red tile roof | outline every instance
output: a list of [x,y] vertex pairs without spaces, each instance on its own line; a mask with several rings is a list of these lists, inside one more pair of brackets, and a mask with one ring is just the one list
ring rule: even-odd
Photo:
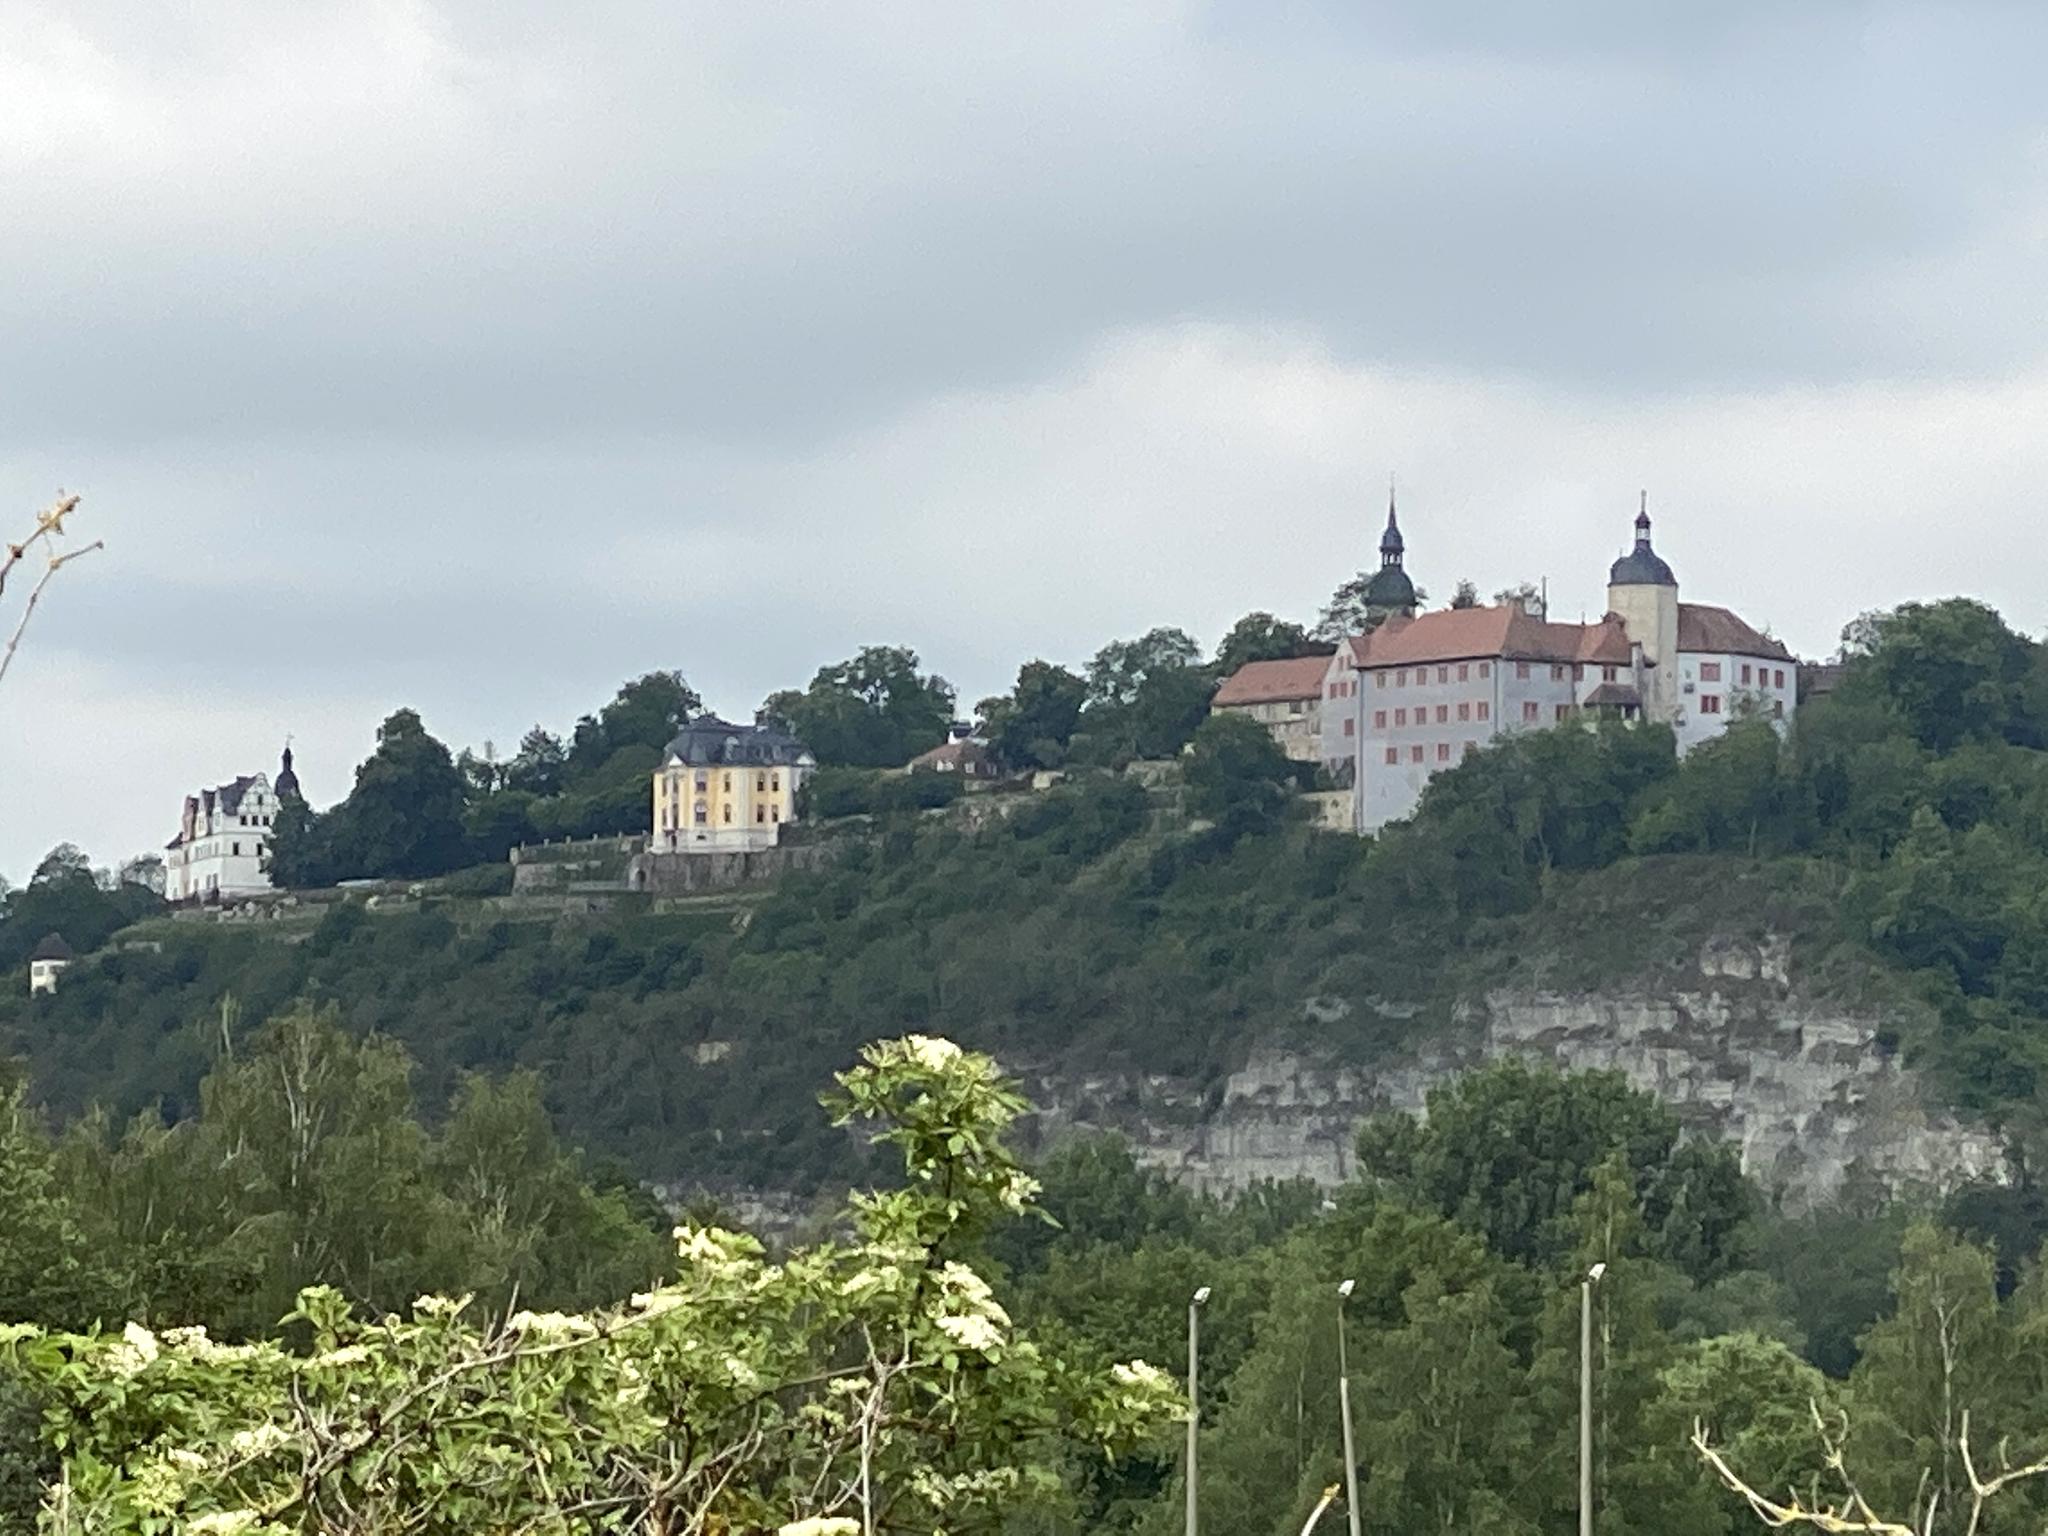
[[1369,668],[1479,658],[1627,664],[1633,655],[1622,622],[1612,615],[1594,624],[1551,623],[1537,618],[1517,604],[1437,610],[1410,619],[1395,617],[1369,635],[1350,640],[1354,665]]
[[1682,602],[1679,606],[1678,643],[1680,651],[1719,653],[1791,661],[1794,657],[1782,643],[1764,635],[1726,608]]
[[1328,655],[1314,655],[1305,657],[1249,662],[1227,677],[1217,690],[1211,703],[1216,707],[1247,706],[1256,704],[1320,698],[1330,663]]

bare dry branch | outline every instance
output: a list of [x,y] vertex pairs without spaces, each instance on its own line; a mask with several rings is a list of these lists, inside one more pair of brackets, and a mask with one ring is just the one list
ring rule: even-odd
[[41,545],[46,553],[46,561],[41,575],[31,590],[21,614],[0,657],[0,681],[4,679],[18,649],[23,634],[47,586],[60,569],[79,557],[104,548],[102,540],[62,554],[56,552],[56,540],[62,537],[64,520],[76,510],[80,497],[60,494],[59,499],[48,508],[38,513],[35,529],[19,543],[8,543],[0,554],[0,595],[4,595],[8,576],[33,547]]
[[[1703,1425],[1696,1421],[1691,1439],[1695,1451],[1725,1486],[1742,1498],[1765,1526],[1775,1530],[1801,1526],[1838,1536],[1925,1536],[1932,1531],[1941,1500],[1940,1489],[1927,1492],[1929,1477],[1923,1472],[1921,1487],[1926,1503],[1918,1527],[1878,1515],[1849,1475],[1845,1461],[1846,1421],[1832,1430],[1815,1410],[1814,1419],[1822,1440],[1826,1467],[1844,1483],[1844,1502],[1839,1506],[1817,1503],[1810,1508],[1794,1493],[1782,1503],[1761,1493],[1742,1478],[1711,1443]],[[1988,1501],[2017,1483],[2048,1475],[2048,1456],[2003,1471],[1987,1479],[1978,1472],[1970,1442],[1970,1413],[1963,1409],[1954,1448],[1969,1480],[1970,1501],[1962,1536],[1977,1536]]]

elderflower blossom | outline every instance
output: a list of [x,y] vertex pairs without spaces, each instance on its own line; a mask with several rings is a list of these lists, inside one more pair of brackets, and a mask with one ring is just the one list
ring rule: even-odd
[[938,1279],[942,1299],[935,1325],[962,1348],[985,1354],[1000,1348],[1005,1342],[1004,1330],[1011,1321],[1006,1311],[994,1299],[987,1282],[970,1267],[950,1261],[939,1270]]
[[229,1449],[236,1457],[257,1457],[268,1453],[288,1443],[291,1437],[283,1427],[273,1422],[266,1422],[238,1431],[230,1438]]
[[1008,1176],[998,1197],[1003,1207],[1014,1213],[1021,1213],[1041,1191],[1044,1186],[1038,1180],[1020,1170],[1013,1170]]
[[779,1528],[775,1536],[859,1536],[860,1527],[857,1521],[842,1517],[813,1517],[785,1524]]
[[419,1317],[452,1316],[458,1314],[470,1304],[472,1297],[466,1294],[459,1298],[453,1298],[436,1295],[421,1295],[413,1301],[413,1313]]
[[673,1290],[659,1289],[651,1292],[633,1294],[630,1299],[633,1309],[649,1319],[659,1317],[683,1305],[683,1297]]
[[679,1226],[674,1231],[679,1257],[683,1262],[721,1276],[735,1275],[745,1269],[761,1252],[758,1241],[747,1235],[728,1231],[720,1228]]
[[132,1376],[156,1360],[160,1353],[160,1342],[149,1330],[131,1321],[124,1328],[121,1342],[108,1350],[105,1363],[110,1371],[119,1376]]
[[904,1038],[906,1054],[918,1065],[930,1071],[942,1071],[952,1066],[963,1054],[961,1048],[952,1041],[939,1037],[911,1034]]
[[343,1368],[363,1363],[370,1358],[370,1351],[365,1345],[351,1344],[334,1349],[312,1358],[308,1363],[312,1366],[326,1368]]
[[185,1528],[196,1536],[242,1536],[257,1529],[260,1518],[256,1511],[247,1509],[211,1513],[199,1516],[189,1522]]
[[1111,1369],[1112,1377],[1119,1386],[1146,1392],[1170,1393],[1176,1390],[1174,1382],[1164,1372],[1139,1358],[1128,1362],[1115,1363]]

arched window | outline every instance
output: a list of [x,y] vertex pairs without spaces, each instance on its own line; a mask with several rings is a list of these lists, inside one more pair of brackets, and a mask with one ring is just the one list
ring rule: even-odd
[[694,820],[696,825],[703,826],[708,824],[708,806],[706,800],[698,799],[694,806]]

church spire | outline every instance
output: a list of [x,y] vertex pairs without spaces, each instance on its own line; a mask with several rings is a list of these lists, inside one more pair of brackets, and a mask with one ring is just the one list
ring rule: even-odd
[[1390,475],[1389,489],[1388,519],[1380,545],[1383,567],[1397,567],[1401,565],[1404,552],[1404,542],[1398,525],[1394,481]]
[[293,755],[288,734],[282,753],[280,770],[274,785],[275,792],[280,801],[288,798],[302,800],[303,796],[293,765]]

